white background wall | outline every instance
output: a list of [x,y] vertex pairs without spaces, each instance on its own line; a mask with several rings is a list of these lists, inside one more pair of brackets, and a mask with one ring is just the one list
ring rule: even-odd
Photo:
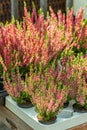
[[76,13],[81,7],[84,8],[85,13],[84,11],[84,17],[87,18],[87,0],[73,0],[74,8],[74,14],[76,14]]

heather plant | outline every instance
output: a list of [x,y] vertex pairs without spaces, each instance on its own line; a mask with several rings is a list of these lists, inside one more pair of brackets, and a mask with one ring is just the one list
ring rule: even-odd
[[12,71],[11,72],[10,74],[6,72],[3,74],[4,83],[4,87],[7,92],[12,98],[13,99],[19,104],[23,104],[30,103],[31,102],[31,98],[28,93],[27,90],[26,81],[25,83],[24,78],[23,80],[20,74],[18,69],[16,69]]
[[32,103],[33,103],[35,107],[37,112],[38,112],[38,118],[45,121],[48,121],[55,117],[62,109],[65,102],[66,102],[68,93],[69,91],[69,87],[64,85],[58,78],[58,71],[56,70],[52,67],[48,68],[44,70],[43,69],[42,67],[41,70],[37,73],[38,72],[32,73],[29,77],[28,76],[26,82],[27,80],[28,91],[29,95],[32,95]]
[[[31,15],[27,10],[28,9],[24,8],[24,15],[23,22],[21,23],[17,21],[18,22],[12,22],[5,25],[0,26],[0,60],[1,66],[0,64],[1,70],[2,68],[1,75],[3,70],[7,77],[4,77],[5,83],[4,81],[7,90],[10,95],[14,95],[17,94],[19,95],[20,91],[18,91],[19,93],[15,93],[18,87],[18,90],[22,89],[22,87],[28,85],[28,91],[30,96],[35,97],[35,101],[36,102],[37,102],[44,99],[44,97],[48,95],[46,95],[42,93],[42,89],[47,93],[51,92],[52,84],[55,89],[55,93],[57,93],[57,88],[61,94],[64,92],[62,88],[64,87],[64,91],[68,85],[71,89],[71,97],[73,97],[77,95],[77,90],[79,93],[79,87],[78,76],[80,72],[81,62],[78,58],[80,53],[84,54],[83,59],[87,52],[86,48],[87,46],[87,23],[85,19],[84,21],[83,15],[83,11],[81,8],[79,11],[76,15],[76,17],[73,16],[73,11],[72,9],[68,11],[66,15],[60,11],[59,10],[57,15],[56,16],[52,9],[50,9],[50,15],[48,14],[46,19],[44,19],[44,15],[40,12],[41,13],[37,14],[35,8],[34,9]],[[57,99],[56,94],[52,94],[52,98],[55,97],[55,100]],[[17,66],[19,69],[19,74],[16,73]],[[49,73],[50,67],[52,73]],[[48,97],[47,103],[48,105],[49,95]],[[15,78],[10,78],[14,76],[15,74]],[[41,94],[42,95],[42,99],[40,98]],[[38,92],[38,91],[40,92],[38,96]],[[56,101],[55,102],[53,98],[54,103],[54,105]],[[51,113],[49,112],[48,116]],[[51,68],[52,66],[53,64],[53,68]],[[38,101],[37,99],[36,97],[38,97]],[[61,99],[61,103],[63,99]],[[56,107],[59,108],[59,106]],[[11,73],[14,72],[13,74]],[[17,74],[17,79],[16,77]]]
[[13,72],[9,75],[8,73],[4,73],[4,77],[3,75],[4,81],[4,86],[6,90],[10,96],[16,98],[20,96],[20,92],[24,91],[24,82],[21,82],[21,76],[15,72]]
[[[87,59],[86,61],[87,56],[82,53],[77,54],[77,56],[74,55],[74,52],[68,52],[68,55],[66,52],[66,54],[64,53],[60,61],[62,62],[60,62],[62,66],[61,71],[58,72],[60,73],[58,78],[62,81],[64,85],[69,86],[70,90],[69,88],[69,93],[68,97],[70,99],[68,100],[73,99],[75,100],[77,104],[81,105],[86,106],[86,100],[87,96],[86,94],[87,78],[87,66],[86,68],[87,64],[86,66],[87,62]],[[83,100],[83,105],[82,103]]]
[[[63,106],[66,100],[67,92],[66,94],[66,89],[63,88],[63,89],[58,88],[62,86],[59,86],[57,89],[56,86],[52,86],[52,88],[49,87],[47,90],[44,86],[40,89],[42,90],[37,90],[37,92],[35,94],[34,99],[33,99],[35,104],[36,110],[39,114],[38,117],[40,120],[44,121],[48,121],[54,118],[55,118],[55,117],[63,108]],[[63,85],[62,87],[64,87]]]
[[78,87],[75,99],[76,103],[77,105],[78,103],[78,106],[82,107],[86,109],[87,109],[87,56],[85,57],[79,57],[81,58],[79,64],[77,61],[77,65],[76,63],[74,67],[77,68],[77,80],[78,84],[77,89]]
[[82,51],[82,53],[85,45],[86,47],[86,30],[87,28],[86,21],[84,21],[83,16],[83,10],[80,10],[76,16],[76,18],[73,17],[73,10],[68,11],[66,15],[66,17],[60,10],[56,16],[52,9],[50,9],[50,15],[48,15],[46,19],[44,19],[44,15],[41,13],[38,14],[38,16],[34,7],[32,14],[28,13],[26,7],[24,9],[24,16],[22,25],[20,22],[13,22],[9,23],[4,26],[2,25],[0,29],[0,54],[8,70],[15,67],[15,66],[19,66],[20,70],[20,74],[21,72],[24,76],[29,70],[29,67],[32,63],[34,69],[41,64],[45,68],[49,65],[56,59],[56,64],[60,57],[61,53],[67,49],[69,50],[73,49],[74,53],[77,54],[77,53]]
[[[18,31],[14,23],[13,22],[9,24],[4,25],[6,26],[1,26],[0,31],[0,51],[1,49],[0,54],[1,59],[2,57],[3,62],[5,65],[7,70],[9,71],[16,66],[19,65],[18,60],[18,51],[19,53],[18,49],[19,51],[18,47],[19,49],[18,43],[16,39],[18,39]],[[21,38],[21,35],[20,36]]]
[[76,75],[76,70],[74,67],[73,69],[72,62],[74,59],[75,58],[74,53],[73,51],[69,51],[67,52],[68,51],[64,52],[61,56],[60,60],[60,64],[58,64],[58,73],[59,73],[58,77],[61,82],[62,80],[62,82],[65,86],[69,86],[70,87],[69,92],[70,90],[68,97],[67,101],[68,101],[75,97],[76,96],[77,88],[77,82],[76,78],[77,74]]
[[[45,65],[49,64],[54,59],[59,59],[60,56],[62,51],[70,50],[70,49],[74,51],[75,55],[81,52],[86,53],[86,51],[84,47],[85,44],[86,46],[86,29],[87,27],[86,22],[84,22],[83,14],[83,10],[81,9],[77,14],[75,19],[73,15],[73,10],[68,11],[66,16],[60,11],[59,10],[57,17],[51,8],[50,11],[51,11],[50,15],[47,16],[47,20],[46,18],[45,20],[43,14],[39,14],[38,18],[37,15],[35,11],[33,12],[33,16],[31,21],[31,19],[30,14],[29,16],[25,7],[25,14],[24,25],[26,25],[27,30],[31,26],[37,34],[37,29],[38,31],[38,35],[37,37],[39,37],[37,41],[37,45],[36,48],[37,48],[36,50],[34,46],[35,52],[32,59],[34,58],[33,62],[35,65],[41,63]],[[85,35],[83,35],[83,31],[85,34]],[[31,23],[32,20],[32,25]],[[26,57],[27,59],[27,54]],[[33,20],[34,18],[35,20]],[[81,31],[80,29],[81,27]],[[36,36],[36,34],[34,35]],[[33,22],[34,21],[34,24]],[[28,26],[29,24],[29,27]],[[25,29],[25,26],[24,27]],[[32,44],[33,46],[33,43]]]

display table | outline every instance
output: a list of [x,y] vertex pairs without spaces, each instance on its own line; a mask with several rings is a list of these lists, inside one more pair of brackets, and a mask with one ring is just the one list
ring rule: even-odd
[[53,129],[58,130],[68,130],[66,129],[71,130],[87,130],[87,113],[82,114],[74,112],[73,111],[73,116],[72,116],[68,118],[67,119],[65,114],[64,116],[64,111],[67,113],[67,111],[71,113],[72,113],[72,109],[70,105],[69,108],[67,110],[65,109],[62,113],[58,115],[56,123],[50,125],[46,125],[39,123],[36,116],[37,116],[37,114],[34,109],[35,109],[34,107],[25,109],[21,108],[19,108],[13,100],[8,96],[6,98],[6,103],[4,108],[4,106],[0,106],[0,120],[4,122],[7,126],[13,130],[55,130]]
[[[31,128],[19,118],[5,107],[4,106],[0,106],[0,120],[5,123],[6,126],[12,130],[34,130]],[[70,130],[87,130],[87,123],[80,125],[76,127],[69,129]],[[60,128],[59,130],[61,130]],[[8,120],[9,119],[11,120]]]
[[12,130],[33,130],[33,129],[29,127],[26,123],[17,116],[4,106],[0,106],[0,121],[4,123],[6,126]]

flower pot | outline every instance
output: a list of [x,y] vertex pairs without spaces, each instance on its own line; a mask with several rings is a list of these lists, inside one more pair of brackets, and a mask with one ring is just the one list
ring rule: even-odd
[[56,122],[57,116],[53,117],[52,118],[48,120],[44,120],[42,116],[38,115],[37,114],[37,118],[40,123],[48,125],[52,124]]
[[20,92],[20,96],[16,98],[17,105],[22,108],[29,108],[33,106],[31,100],[31,98],[27,91],[22,91],[24,92]]
[[73,106],[74,112],[84,113],[87,112],[87,109],[82,106],[79,105],[75,103]]
[[22,108],[29,108],[33,106],[31,102],[22,103],[18,103],[17,101],[17,105]]

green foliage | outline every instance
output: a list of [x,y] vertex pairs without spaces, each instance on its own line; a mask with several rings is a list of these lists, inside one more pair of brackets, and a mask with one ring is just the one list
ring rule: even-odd
[[26,1],[24,1],[24,7],[27,7]]
[[27,104],[25,103],[30,102],[31,97],[29,95],[27,91],[24,91],[20,93],[20,97],[17,98],[17,103],[23,104]]

